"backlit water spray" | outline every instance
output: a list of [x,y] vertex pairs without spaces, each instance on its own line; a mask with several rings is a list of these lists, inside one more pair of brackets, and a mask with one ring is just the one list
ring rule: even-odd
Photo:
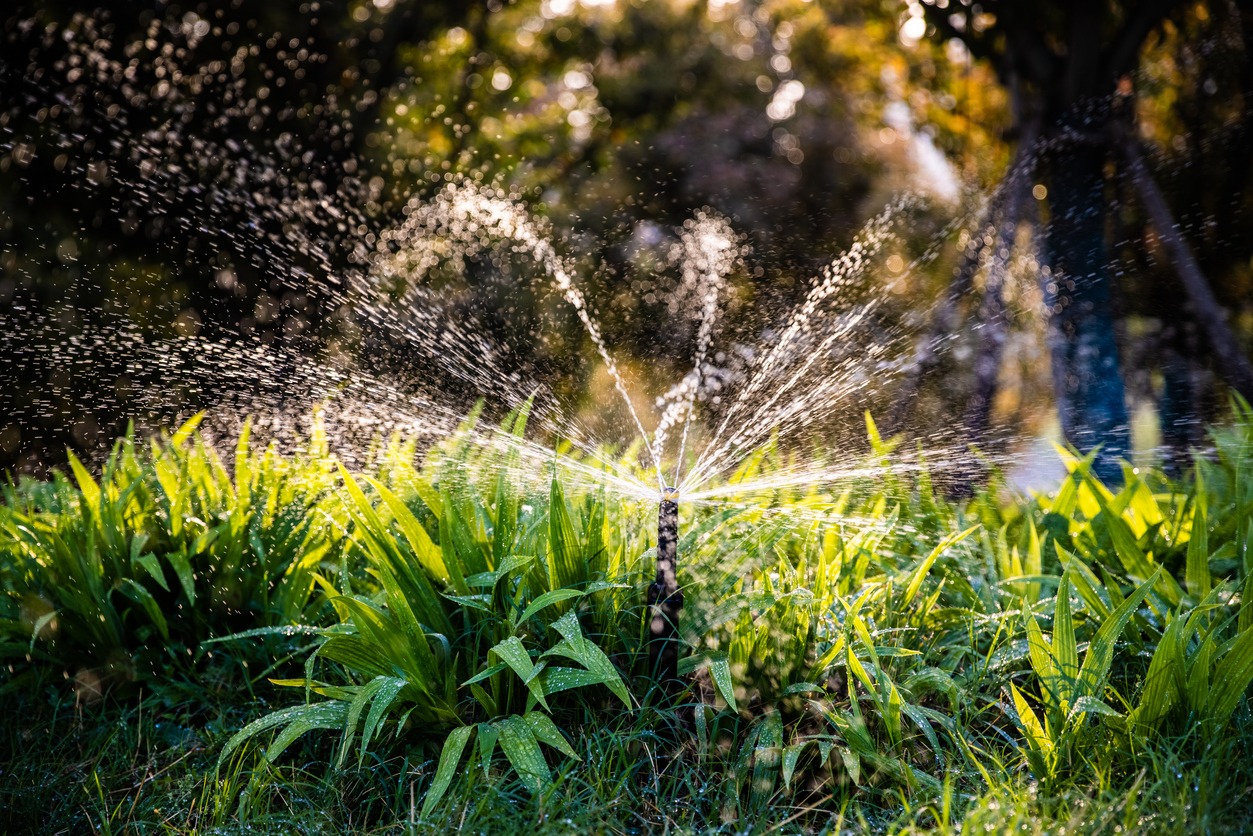
[[[738,390],[723,408],[685,475],[683,470],[699,404],[722,405],[726,374],[708,364],[729,276],[742,265],[745,249],[726,220],[704,209],[684,225],[672,255],[681,272],[679,291],[694,301],[696,327],[693,364],[684,378],[656,402],[661,414],[654,431],[649,433],[587,297],[577,283],[574,268],[556,251],[544,226],[519,201],[499,191],[464,182],[452,182],[431,199],[410,201],[403,224],[382,233],[359,306],[379,317],[395,303],[387,292],[398,283],[412,287],[437,269],[465,270],[467,259],[501,249],[531,261],[577,316],[610,378],[641,441],[657,486],[658,516],[654,582],[648,588],[650,670],[666,699],[678,691],[679,619],[685,598],[678,581],[679,501],[731,503],[747,494],[828,483],[858,475],[850,467],[806,465],[758,479],[741,479],[701,490],[774,438],[805,435],[847,409],[849,399],[873,390],[894,371],[897,334],[877,320],[885,300],[882,292],[852,306],[846,298],[867,282],[867,272],[896,239],[895,224],[916,202],[910,197],[899,198],[872,219],[845,254],[827,266],[768,346],[739,372]],[[667,448],[678,438],[671,478],[667,478]],[[628,491],[636,496],[647,491],[640,484]]]
[[[120,208],[205,237],[206,249],[237,250],[238,264],[252,267],[256,278],[224,265],[215,279],[222,290],[242,296],[244,280],[302,289],[299,303],[330,311],[356,335],[312,353],[246,336],[235,340],[192,333],[157,337],[135,326],[98,324],[65,340],[50,324],[15,312],[0,321],[0,344],[16,362],[38,359],[60,374],[112,364],[123,373],[80,375],[105,382],[134,380],[139,402],[159,423],[191,404],[216,403],[226,434],[241,415],[256,414],[275,439],[288,435],[318,405],[338,456],[351,466],[367,463],[376,439],[398,432],[431,445],[460,433],[482,449],[517,455],[509,478],[533,481],[550,464],[580,485],[598,485],[619,498],[658,502],[656,576],[648,597],[656,630],[651,659],[661,681],[675,680],[682,595],[678,567],[679,496],[694,513],[700,506],[744,504],[801,486],[815,490],[866,474],[863,464],[831,442],[832,427],[844,428],[907,360],[907,340],[891,295],[870,271],[879,260],[900,248],[895,225],[916,204],[899,199],[872,220],[844,255],[823,270],[791,313],[728,335],[721,334],[723,310],[748,251],[730,223],[709,209],[697,212],[671,237],[668,269],[677,269],[678,286],[664,292],[683,323],[656,322],[655,331],[671,355],[691,325],[690,361],[680,381],[655,400],[656,421],[636,398],[588,293],[578,282],[586,266],[560,250],[550,229],[514,193],[453,179],[430,196],[407,201],[401,222],[380,230],[383,178],[323,177],[312,172],[297,136],[287,133],[273,147],[237,140],[261,105],[247,97],[244,75],[221,87],[216,57],[188,67],[203,26],[190,16],[176,33],[155,30],[146,51],[159,75],[197,82],[160,86],[164,106],[176,111],[220,93],[229,138],[219,144],[190,130],[145,131],[124,96],[105,95],[115,86],[125,93],[128,65],[85,18],[78,36],[49,40],[66,45],[65,77],[98,79],[103,89],[71,98],[99,110],[91,127],[100,158],[70,156],[66,164],[86,193],[109,181],[122,185],[131,204]],[[606,452],[626,439],[587,428],[543,368],[519,370],[495,332],[428,276],[466,273],[479,255],[500,253],[534,264],[537,281],[516,283],[517,292],[550,288],[576,316],[641,443],[642,461],[628,463]],[[529,408],[532,440],[462,420],[477,398],[487,402],[489,416]],[[762,476],[745,465],[773,441],[790,453]],[[15,134],[0,141],[24,166],[33,146]],[[887,467],[907,473],[924,466],[918,456],[902,450]],[[422,363],[399,372],[382,362],[384,350]],[[569,441],[572,454],[553,454],[550,439]],[[160,40],[169,36],[192,51],[166,50]],[[50,402],[24,406],[29,413],[54,410]],[[51,92],[33,84],[31,106]],[[238,215],[250,219],[245,230],[233,223]],[[779,512],[804,515],[798,505]]]

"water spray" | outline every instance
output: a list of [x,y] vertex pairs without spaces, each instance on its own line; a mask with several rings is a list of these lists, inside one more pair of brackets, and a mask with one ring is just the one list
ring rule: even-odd
[[651,613],[649,651],[650,667],[655,680],[661,685],[664,694],[673,695],[680,683],[678,676],[679,613],[685,600],[677,584],[678,501],[679,491],[674,487],[663,487],[659,503],[658,534],[656,554],[656,576],[648,591],[648,601]]

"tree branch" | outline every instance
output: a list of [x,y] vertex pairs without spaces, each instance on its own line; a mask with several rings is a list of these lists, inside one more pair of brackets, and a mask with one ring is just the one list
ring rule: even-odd
[[955,39],[962,43],[975,58],[987,60],[992,64],[998,76],[1003,78],[1008,69],[1004,54],[993,50],[985,39],[977,37],[969,29],[961,30],[954,26],[949,17],[953,14],[952,9],[942,9],[924,3],[923,7],[925,19],[935,27],[938,33],[945,39]]
[[1217,362],[1218,371],[1231,386],[1245,398],[1253,400],[1253,365],[1243,353],[1236,336],[1227,323],[1223,309],[1215,297],[1191,249],[1181,233],[1166,200],[1151,173],[1134,138],[1127,136],[1121,144],[1121,151],[1127,163],[1129,174],[1149,217],[1171,260],[1192,306],[1193,312]]
[[1035,21],[1029,19],[1025,20],[1016,17],[1016,11],[1021,11],[1014,6],[1007,4],[999,14],[997,25],[1005,34],[1014,65],[1020,67],[1028,78],[1039,86],[1044,87],[1054,78],[1059,70],[1060,62],[1058,58],[1050,49],[1037,28]]
[[1137,4],[1125,4],[1129,7],[1128,18],[1113,40],[1103,67],[1105,79],[1118,78],[1134,69],[1140,48],[1150,33],[1160,25],[1174,9],[1182,5],[1188,0],[1142,0]]

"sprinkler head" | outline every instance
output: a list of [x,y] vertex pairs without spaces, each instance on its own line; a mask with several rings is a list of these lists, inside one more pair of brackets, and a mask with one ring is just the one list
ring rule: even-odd
[[678,627],[679,613],[683,605],[683,594],[677,583],[678,509],[678,488],[663,486],[658,511],[658,528],[656,558],[656,577],[648,592],[648,601],[651,611],[649,653],[654,679],[668,699],[676,694],[682,687],[677,668],[680,638]]

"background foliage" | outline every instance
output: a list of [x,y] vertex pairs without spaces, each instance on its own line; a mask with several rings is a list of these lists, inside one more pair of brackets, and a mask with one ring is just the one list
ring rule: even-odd
[[[1021,121],[992,65],[923,16],[923,6],[893,2],[595,3],[536,1],[476,4],[334,2],[286,6],[243,1],[197,7],[51,4],[10,9],[4,17],[1,91],[0,313],[13,363],[5,363],[0,462],[30,470],[59,461],[64,445],[101,452],[132,417],[158,419],[229,394],[229,385],[166,366],[146,368],[122,345],[191,335],[271,348],[274,357],[384,352],[368,345],[325,280],[351,268],[360,247],[398,218],[406,197],[430,192],[454,173],[501,184],[548,215],[562,248],[580,261],[614,347],[639,379],[675,380],[696,328],[674,310],[677,279],[666,265],[676,226],[703,205],[729,216],[753,250],[730,301],[726,346],[758,344],[778,312],[896,190],[920,187],[942,196],[931,215],[910,220],[911,241],[879,271],[886,285],[952,215],[970,209],[1004,175]],[[1249,145],[1249,13],[1219,3],[1177,3],[1148,40],[1131,83],[1141,134],[1152,142],[1154,166],[1220,300],[1247,346],[1250,312],[1246,157]],[[1198,421],[1223,407],[1201,329],[1189,318],[1177,319],[1179,287],[1124,182],[1109,183],[1119,291],[1114,303],[1132,407],[1161,405],[1168,444],[1196,444]],[[512,362],[540,364],[573,400],[601,395],[576,322],[562,315],[539,343],[531,335],[538,299],[484,264],[458,303],[507,343],[528,348]],[[1003,295],[1010,329],[992,421],[1015,430],[1037,430],[1052,384],[1041,374],[1042,301],[1031,261],[1021,263]],[[976,391],[977,332],[964,333],[958,317],[950,350],[913,402],[916,425],[963,408]],[[895,285],[901,322],[922,323],[961,258],[958,239],[930,267]],[[993,38],[998,4],[959,10]],[[81,364],[59,361],[50,346],[99,344]],[[1041,2],[1030,14],[1055,23],[1062,13]],[[1181,375],[1193,381],[1188,398],[1170,394]],[[1048,222],[1047,196],[1027,213]],[[975,314],[981,302],[973,294],[958,304]]]

